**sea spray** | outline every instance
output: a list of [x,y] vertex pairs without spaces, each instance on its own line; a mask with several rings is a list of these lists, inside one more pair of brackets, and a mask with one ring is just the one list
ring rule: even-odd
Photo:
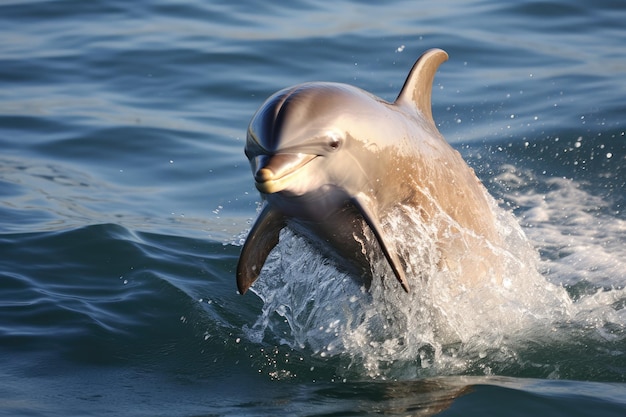
[[319,253],[303,238],[286,229],[281,232],[280,243],[270,256],[253,290],[263,301],[262,312],[256,323],[246,331],[258,341],[264,338],[297,350],[309,351],[313,356],[321,358],[341,356],[343,372],[381,379],[404,378],[465,372],[488,355],[502,361],[515,360],[516,340],[539,328],[550,328],[551,324],[565,320],[570,313],[571,302],[563,288],[548,282],[537,270],[538,256],[511,214],[501,209],[493,201],[492,210],[497,220],[503,244],[496,247],[456,225],[452,229],[463,234],[464,256],[476,256],[477,264],[485,250],[497,256],[499,276],[488,276],[476,286],[468,284],[465,276],[473,271],[442,267],[437,241],[437,222],[451,222],[443,213],[430,224],[423,221],[418,210],[400,206],[384,220],[384,228],[399,250],[410,280],[411,292],[405,293],[394,278],[384,258],[370,253],[376,278],[368,290]]

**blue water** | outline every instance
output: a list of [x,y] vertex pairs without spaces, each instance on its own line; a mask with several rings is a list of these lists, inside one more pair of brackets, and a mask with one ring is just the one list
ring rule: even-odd
[[[384,3],[343,1],[322,4],[301,0],[282,5],[252,2],[166,1],[4,1],[0,3],[0,415],[14,416],[419,415],[547,415],[623,416],[626,412],[626,218],[626,5],[621,1],[393,1]],[[532,326],[513,326],[519,312],[514,307],[465,315],[465,337],[453,345],[434,338],[407,357],[407,350],[379,349],[395,335],[321,331],[317,323],[342,319],[342,308],[351,304],[355,315],[377,307],[375,297],[354,290],[352,281],[333,289],[331,300],[314,297],[269,302],[268,291],[285,276],[262,275],[255,293],[238,296],[233,275],[242,242],[260,202],[242,148],[248,121],[267,96],[294,83],[321,80],[350,83],[393,101],[416,57],[431,47],[443,48],[451,55],[435,79],[433,113],[443,135],[458,149],[502,207],[514,214],[540,258],[537,268],[546,284],[566,295],[569,308],[524,312],[535,319]],[[288,233],[278,249],[287,265],[304,259],[317,265],[324,259]],[[318,288],[317,280],[339,273],[329,267],[301,277],[296,288]],[[419,328],[392,329],[422,341]],[[304,316],[290,316],[303,302],[307,308]],[[530,298],[541,299],[544,291],[528,289]]]

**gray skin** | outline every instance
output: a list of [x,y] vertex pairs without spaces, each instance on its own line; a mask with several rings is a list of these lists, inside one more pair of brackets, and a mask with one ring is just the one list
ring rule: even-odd
[[[491,240],[498,238],[491,213],[485,191],[473,172],[438,132],[431,111],[432,86],[437,67],[449,57],[439,48],[424,53],[413,66],[395,103],[387,102],[355,87],[343,84],[320,82],[306,83],[282,90],[271,96],[253,116],[248,129],[245,151],[250,163],[256,186],[265,202],[243,246],[237,269],[237,284],[240,294],[245,293],[257,278],[270,251],[278,244],[280,229],[288,227],[317,246],[323,254],[338,261],[337,264],[369,287],[373,279],[369,253],[382,254],[402,287],[408,292],[409,288],[404,265],[382,227],[382,220],[399,204],[418,208],[424,221],[429,222],[437,212],[443,211],[456,225]],[[453,244],[441,241],[442,257],[453,256]],[[366,239],[365,229],[370,229],[375,239]]]

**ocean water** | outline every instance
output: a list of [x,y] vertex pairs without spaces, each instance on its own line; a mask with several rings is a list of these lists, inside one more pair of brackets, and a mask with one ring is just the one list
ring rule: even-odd
[[[316,3],[302,0],[286,3],[196,1],[148,1],[0,0],[0,416],[141,416],[390,415],[623,416],[626,411],[626,7],[623,1],[413,1]],[[445,48],[451,58],[439,68],[433,92],[433,114],[440,130],[484,182],[511,237],[505,252],[511,284],[504,290],[494,284],[459,298],[426,284],[410,294],[376,280],[367,293],[299,237],[286,230],[259,280],[245,297],[237,294],[234,271],[242,244],[260,203],[243,149],[247,125],[254,112],[271,93],[296,83],[319,80],[349,83],[393,101],[413,63],[424,50],[434,47]],[[429,251],[428,243],[391,221],[399,245],[410,240],[416,260]]]

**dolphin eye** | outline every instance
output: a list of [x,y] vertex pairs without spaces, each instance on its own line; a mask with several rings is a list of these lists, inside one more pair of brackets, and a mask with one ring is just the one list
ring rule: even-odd
[[339,137],[335,135],[329,135],[328,148],[333,151],[338,150],[341,144],[341,141]]

